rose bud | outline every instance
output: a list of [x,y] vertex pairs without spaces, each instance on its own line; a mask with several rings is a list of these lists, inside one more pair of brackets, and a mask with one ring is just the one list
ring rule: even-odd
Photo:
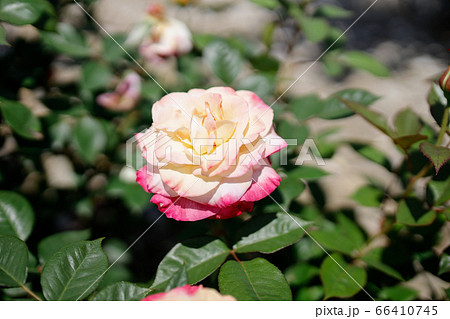
[[141,301],[236,301],[236,299],[229,295],[221,295],[217,290],[210,288],[206,288],[201,285],[199,286],[194,286],[186,285],[186,286],[175,288],[168,292],[155,294],[148,296]]
[[193,89],[186,93],[179,92],[168,94],[152,106],[153,124],[147,131],[136,135],[137,141],[147,164],[137,172],[137,182],[148,192],[154,194],[151,200],[167,217],[182,221],[193,221],[209,218],[226,219],[239,215],[243,212],[250,212],[253,208],[253,203],[267,196],[276,189],[282,179],[270,165],[269,156],[287,146],[286,142],[275,133],[273,126],[273,110],[254,93],[244,90],[238,91],[225,87],[214,87],[207,90]]
[[121,83],[119,83],[114,92],[105,93],[101,94],[97,97],[97,103],[107,109],[114,111],[129,111],[135,107],[140,98],[141,90],[141,79],[139,75],[133,72],[125,77]]
[[450,93],[450,64],[448,68],[441,77],[439,82],[440,86],[443,90],[445,92]]

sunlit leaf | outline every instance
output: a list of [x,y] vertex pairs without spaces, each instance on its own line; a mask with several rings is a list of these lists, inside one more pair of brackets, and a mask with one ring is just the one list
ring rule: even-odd
[[152,285],[152,289],[159,290],[163,289],[174,276],[185,266],[190,284],[195,284],[209,275],[223,263],[231,250],[219,239],[207,238],[206,239],[192,240],[185,242],[179,243],[173,247],[163,259],[159,265],[157,270],[156,277]]
[[342,62],[351,67],[364,70],[369,72],[375,75],[385,77],[390,75],[389,69],[383,64],[371,56],[366,53],[359,51],[348,51],[342,53],[339,58]]
[[292,300],[290,288],[283,275],[278,268],[264,259],[259,258],[248,261],[238,262],[231,260],[224,264],[221,268],[219,275],[219,287],[222,294],[234,296],[238,300],[256,300],[267,301],[274,300],[281,301],[285,300],[287,301]]
[[108,266],[108,262],[106,254],[102,251],[101,244],[102,238],[94,241],[82,241],[67,245],[58,250],[46,263],[43,270],[41,278],[41,283],[45,298],[52,301],[61,300],[82,300],[87,296],[100,284],[102,277]]
[[299,240],[304,234],[304,228],[307,228],[311,223],[305,221],[293,215],[289,215],[285,213],[280,213],[276,214],[263,214],[265,215],[255,217],[244,226],[240,233],[242,237],[233,247],[237,253],[255,252],[272,253],[287,246],[291,245]]
[[31,233],[33,228],[35,218],[33,210],[28,201],[22,196],[16,193],[9,191],[0,191],[0,235],[10,235],[15,236],[23,240],[27,239]]
[[312,42],[318,42],[324,40],[327,36],[329,32],[330,27],[328,23],[325,19],[319,18],[315,18],[303,16],[299,21],[299,23],[307,39]]
[[51,8],[51,6],[48,1],[42,0],[0,0],[0,20],[13,24],[18,25],[22,25],[31,24],[37,21],[43,13]]

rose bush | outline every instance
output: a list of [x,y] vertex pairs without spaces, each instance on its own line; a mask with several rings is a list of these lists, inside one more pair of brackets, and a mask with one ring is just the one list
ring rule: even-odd
[[171,93],[155,103],[152,110],[153,124],[147,132],[137,134],[138,144],[148,164],[137,172],[137,181],[146,191],[154,194],[151,200],[163,212],[169,217],[177,220],[192,221],[208,218],[227,219],[252,210],[253,203],[269,195],[280,184],[280,177],[271,166],[267,157],[287,146],[286,142],[275,133],[273,126],[273,110],[255,94],[249,91],[237,91],[224,87],[214,87],[207,90],[194,89],[186,93]]

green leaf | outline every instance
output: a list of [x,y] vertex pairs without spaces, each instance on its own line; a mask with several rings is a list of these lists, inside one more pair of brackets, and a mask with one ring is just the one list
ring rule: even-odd
[[305,263],[300,263],[302,264],[297,264],[290,267],[286,269],[285,274],[286,279],[290,286],[299,286],[308,284],[311,279],[315,277],[320,273],[319,268],[309,264]]
[[311,286],[309,287],[305,287],[300,289],[297,293],[295,297],[295,300],[300,301],[318,301],[322,299],[323,299],[324,294],[324,290],[322,286]]
[[367,278],[367,274],[363,268],[356,266],[348,265],[341,255],[336,253],[325,259],[321,266],[320,272],[320,276],[324,286],[325,294],[325,299],[333,297],[347,298],[353,296],[361,290],[360,285],[362,288],[366,284]]
[[281,194],[283,199],[284,207],[288,208],[292,201],[298,197],[304,190],[306,187],[305,185],[298,177],[294,176],[289,176],[288,174],[288,177],[282,179],[280,184],[278,188],[278,190]]
[[394,120],[394,126],[396,130],[398,136],[405,136],[418,134],[422,128],[422,124],[421,124],[419,116],[415,112],[408,108],[403,110],[397,114]]
[[321,257],[322,255],[323,257],[324,252],[311,238],[307,237],[305,237],[294,245],[295,253],[298,261],[304,262]]
[[322,16],[328,18],[347,18],[352,16],[352,12],[337,6],[328,4],[322,4],[318,9],[315,14],[319,16]]
[[356,224],[342,214],[338,214],[337,217],[337,223],[334,228],[317,230],[310,232],[311,236],[317,240],[322,245],[331,250],[337,251],[349,255],[353,255],[361,249],[365,242],[363,233]]
[[44,44],[51,50],[64,54],[68,55],[72,57],[81,58],[90,56],[92,50],[87,45],[84,36],[80,33],[72,26],[68,24],[60,23],[57,27],[57,33],[51,32],[41,32],[41,36]]
[[330,26],[326,20],[321,18],[314,18],[303,16],[299,19],[299,23],[307,39],[312,42],[318,42],[324,40],[327,36],[330,30]]
[[426,156],[431,162],[434,166],[436,171],[436,175],[437,175],[440,169],[450,158],[450,149],[445,147],[437,146],[427,142],[425,142],[420,144],[420,149],[424,156]]
[[96,119],[92,117],[86,116],[79,120],[75,128],[74,136],[75,140],[75,144],[79,151],[81,156],[89,163],[93,163],[99,154],[106,148],[107,142],[107,137],[102,124]]
[[23,137],[29,139],[37,139],[42,138],[41,129],[41,124],[38,118],[34,116],[32,112],[24,105],[18,102],[4,99],[0,97],[0,109],[2,113],[3,117],[7,124],[11,127],[14,132]]
[[167,285],[165,288],[165,292],[169,292],[171,290],[175,288],[184,286],[189,284],[189,281],[186,267],[183,264],[183,267],[169,280]]
[[259,55],[257,56],[253,56],[249,58],[249,61],[255,69],[265,72],[277,72],[279,68],[280,62],[276,59],[268,55]]
[[371,146],[364,145],[363,147],[356,149],[358,153],[365,157],[366,158],[380,165],[385,167],[390,168],[390,163],[388,159],[384,153],[377,149]]
[[290,216],[285,213],[280,213],[276,214],[265,214],[251,219],[243,228],[242,234],[246,234],[232,247],[238,253],[254,252],[271,253],[293,244],[299,240],[304,235],[304,231],[301,227],[305,228],[312,224],[292,215]]
[[402,301],[409,301],[413,300],[417,297],[418,293],[417,291],[411,288],[405,286],[397,285],[398,286],[388,287],[383,287],[379,293],[379,298],[383,300]]
[[43,264],[57,251],[62,247],[69,244],[89,239],[91,232],[87,229],[88,230],[74,231],[68,231],[57,233],[48,237],[47,237],[40,241],[37,247],[38,251],[39,263]]
[[226,84],[230,85],[241,71],[243,66],[243,62],[240,54],[238,50],[233,48],[223,41],[214,41],[207,45],[203,52],[204,59],[211,69],[215,75],[219,78]]
[[9,45],[7,46],[11,45],[7,42],[6,37],[6,32],[2,25],[0,25],[0,45]]
[[342,98],[339,98],[342,103],[343,103],[350,109],[361,116],[367,121],[374,126],[387,135],[393,137],[396,135],[394,131],[392,131],[388,125],[386,118],[382,115],[376,112],[369,109],[363,105],[359,103]]
[[238,262],[231,260],[225,263],[221,268],[219,275],[219,289],[222,294],[234,296],[238,300],[254,300],[269,301],[273,300],[282,301],[288,301],[292,300],[291,292],[288,284],[285,278],[278,268],[264,259],[259,258],[248,261]]
[[324,103],[322,110],[317,116],[324,119],[337,119],[350,116],[354,114],[354,110],[350,109],[341,99],[355,102],[362,106],[369,106],[380,98],[365,90],[359,89],[347,89],[338,92],[329,97]]
[[450,255],[443,253],[443,254],[440,261],[439,266],[439,275],[441,275],[447,272],[450,272]]
[[427,99],[430,106],[430,112],[437,123],[440,125],[442,122],[445,109],[447,106],[448,102],[443,91],[439,85],[435,83],[433,83],[429,94]]
[[12,236],[0,236],[0,286],[17,287],[24,284],[27,276],[28,250],[26,244],[17,238]]
[[13,235],[25,241],[31,233],[33,228],[35,216],[32,208],[27,200],[22,196],[16,193],[9,191],[0,191],[0,235]]
[[261,74],[255,73],[239,81],[238,86],[239,90],[248,90],[253,92],[263,99],[271,95],[274,89],[274,84],[272,78],[268,76]]
[[348,51],[343,53],[339,56],[339,60],[346,64],[347,66],[364,70],[369,72],[377,76],[385,77],[390,75],[389,69],[383,64],[371,56],[363,52],[359,51]]
[[406,150],[411,147],[411,146],[417,142],[428,139],[428,137],[424,135],[418,134],[414,134],[416,135],[411,135],[396,137],[393,138],[393,140],[397,145]]
[[423,226],[431,224],[435,220],[436,216],[436,212],[432,210],[428,211],[424,208],[421,202],[416,198],[407,198],[404,200],[400,201],[398,206],[397,213],[397,223],[404,224],[411,226]]
[[371,267],[380,271],[390,276],[399,280],[404,280],[400,273],[394,269],[383,262],[382,257],[383,252],[383,248],[375,248],[369,252],[361,258],[365,263]]
[[384,194],[380,189],[370,185],[368,185],[360,188],[351,196],[352,198],[353,199],[361,205],[371,207],[379,207]]
[[118,43],[123,47],[125,44],[126,36],[124,35],[115,35],[114,37],[113,35],[114,40],[109,36],[104,36],[102,40],[103,40],[103,52],[102,57],[109,62],[115,63],[116,62],[120,61],[125,55],[126,54],[123,49],[119,46],[116,44]]
[[171,279],[184,267],[186,267],[187,275],[189,280],[189,284],[195,284],[208,276],[218,268],[223,263],[230,252],[230,250],[221,240],[208,238],[209,239],[192,240],[180,243],[174,246],[163,259],[159,265],[157,270],[156,277],[151,288],[157,290],[163,290]]
[[318,95],[314,94],[303,96],[299,98],[293,99],[289,104],[289,108],[295,115],[298,120],[301,121],[305,120],[323,112],[324,106],[324,101],[322,101]]
[[87,90],[94,91],[106,87],[110,81],[113,75],[110,69],[106,64],[99,62],[91,61],[87,61],[89,62],[84,63],[82,67],[82,71],[81,82],[82,88]]
[[446,201],[450,200],[450,179],[448,179],[444,181],[436,181],[432,180],[427,184],[433,193],[434,202],[436,206],[444,204]]
[[136,285],[132,283],[121,281],[123,282],[118,282],[107,287],[98,292],[93,299],[93,301],[136,301],[141,300],[148,294],[149,290],[148,288],[143,288]]
[[[309,132],[308,127],[307,125],[303,125],[293,124],[287,121],[282,121],[277,125],[276,130],[279,135],[285,139],[296,139],[297,143],[294,145],[291,146],[293,147],[297,147],[297,145],[302,145],[309,136]],[[287,146],[290,147],[291,145]]]
[[302,166],[297,168],[296,168],[288,172],[288,176],[306,180],[306,181],[310,181],[319,179],[325,176],[329,175],[330,174],[316,167],[308,166]]
[[44,0],[0,0],[0,20],[16,25],[22,25],[31,24],[37,21],[44,12],[49,9],[50,4]]
[[103,239],[98,239],[94,241],[82,241],[67,245],[56,252],[46,263],[43,270],[41,278],[41,284],[43,289],[43,293],[46,299],[51,301],[62,300],[82,300],[92,292],[99,285],[104,273],[108,267],[108,262],[107,257],[100,246]]
[[259,5],[269,9],[274,9],[280,5],[280,4],[278,0],[251,0],[251,2],[252,2]]

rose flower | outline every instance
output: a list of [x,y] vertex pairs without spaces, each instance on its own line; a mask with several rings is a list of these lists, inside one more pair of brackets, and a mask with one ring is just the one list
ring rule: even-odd
[[140,55],[150,63],[157,63],[170,56],[179,56],[187,53],[191,51],[193,46],[192,41],[192,34],[184,23],[176,19],[167,16],[162,6],[158,4],[151,4],[147,10],[147,17],[133,29],[125,44],[130,47],[138,46]]
[[97,97],[97,103],[107,109],[114,111],[128,111],[134,108],[139,100],[141,92],[141,80],[138,74],[132,72],[127,75],[123,80],[116,88],[114,92],[110,92],[101,94]]
[[183,221],[193,221],[209,218],[227,219],[252,210],[253,203],[269,195],[280,184],[280,177],[271,166],[268,156],[287,146],[286,142],[273,131],[273,110],[268,106],[255,94],[249,91],[235,91],[231,88],[215,87],[207,90],[194,89],[186,93],[170,93],[154,104],[152,109],[153,125],[144,133],[136,134],[137,142],[148,164],[137,172],[137,181],[146,191],[154,194],[151,201],[170,218]]
[[194,286],[186,285],[186,286],[175,288],[165,293],[160,293],[148,296],[141,301],[236,301],[236,299],[229,295],[221,295],[217,290],[210,288],[206,288],[201,285],[199,286]]

